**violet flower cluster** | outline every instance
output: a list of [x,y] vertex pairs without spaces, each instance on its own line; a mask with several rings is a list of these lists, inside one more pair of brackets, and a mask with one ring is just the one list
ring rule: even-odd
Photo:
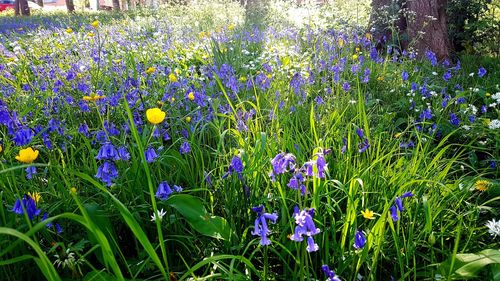
[[307,241],[307,245],[306,250],[309,252],[313,252],[319,250],[319,246],[314,242],[313,236],[320,233],[320,229],[315,226],[313,219],[315,210],[314,208],[301,210],[295,205],[294,210],[293,217],[295,220],[296,225],[294,233],[290,237],[291,240],[297,242],[302,242],[306,236]]

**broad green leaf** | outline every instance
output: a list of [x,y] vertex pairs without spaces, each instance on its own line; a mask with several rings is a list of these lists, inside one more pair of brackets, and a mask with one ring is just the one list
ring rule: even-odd
[[440,268],[442,272],[446,273],[451,271],[453,276],[450,276],[451,279],[459,279],[461,280],[476,277],[480,270],[484,267],[491,264],[500,264],[500,251],[492,249],[487,249],[475,254],[468,253],[464,254],[456,254],[455,261],[453,266],[453,270],[450,271],[451,259],[448,260],[441,264]]
[[170,197],[165,203],[177,210],[188,222],[195,230],[204,235],[218,239],[229,240],[233,232],[225,219],[221,217],[210,215],[205,209],[201,200],[193,196],[185,194],[179,194]]

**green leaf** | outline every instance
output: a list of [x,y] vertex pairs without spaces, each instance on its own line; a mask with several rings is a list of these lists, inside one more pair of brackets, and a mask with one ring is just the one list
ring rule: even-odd
[[188,222],[194,229],[203,235],[219,239],[230,240],[233,233],[228,223],[224,218],[217,216],[213,216],[208,213],[203,205],[202,201],[198,198],[187,194],[178,194],[170,197],[165,203],[177,210]]
[[476,277],[478,272],[484,267],[491,264],[500,264],[500,251],[492,249],[487,249],[475,254],[468,253],[464,254],[456,254],[455,261],[452,270],[450,270],[451,262],[451,258],[443,263],[441,264],[440,268],[442,273],[452,272],[452,276],[448,276],[452,279],[457,279],[472,278]]

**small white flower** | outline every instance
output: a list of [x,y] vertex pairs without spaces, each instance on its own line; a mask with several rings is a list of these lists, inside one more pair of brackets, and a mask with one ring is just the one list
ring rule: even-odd
[[473,72],[468,75],[471,77],[472,77],[476,74]]
[[500,102],[500,92],[495,93],[494,95],[490,96],[498,102]]
[[500,221],[495,221],[495,219],[492,220],[487,222],[485,226],[488,228],[488,231],[493,237],[500,236]]
[[491,121],[488,126],[491,129],[499,129],[500,127],[500,120],[496,119],[495,119]]
[[162,218],[166,215],[166,213],[162,208],[161,210],[157,210],[157,213],[153,213],[152,217],[151,215],[151,220],[152,222],[156,221],[157,217],[161,222]]
[[435,76],[439,74],[436,72],[432,72],[432,76],[433,75]]

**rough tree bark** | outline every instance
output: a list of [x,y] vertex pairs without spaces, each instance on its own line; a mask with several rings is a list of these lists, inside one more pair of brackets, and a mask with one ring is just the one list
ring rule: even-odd
[[[383,36],[390,40],[392,35],[398,35],[398,44],[403,48],[407,48],[409,43],[417,51],[420,56],[423,56],[427,50],[431,50],[441,59],[449,57],[451,47],[447,32],[446,13],[446,8],[447,0],[373,0],[372,5],[372,11],[370,17],[370,28],[375,30],[373,37],[380,42]],[[397,30],[397,34],[393,34],[391,29],[390,18],[394,21],[391,25]],[[402,9],[406,10],[403,14]]]
[[120,11],[120,1],[118,0],[114,0],[112,1],[113,9],[113,10],[118,11]]
[[69,13],[73,13],[75,10],[75,9],[74,5],[73,0],[65,0],[66,5],[67,9],[67,10]]
[[422,55],[427,50],[433,51],[437,57],[441,59],[449,57],[451,46],[447,30],[447,23],[446,10],[447,0],[408,0],[407,4],[409,10],[415,13],[415,18],[408,20],[408,34],[410,38],[419,38],[416,42],[414,46]]
[[15,15],[21,15],[28,16],[30,15],[30,11],[27,0],[15,0],[14,7],[15,11]]
[[15,0],[14,5],[15,15],[18,16],[20,15],[20,0]]

